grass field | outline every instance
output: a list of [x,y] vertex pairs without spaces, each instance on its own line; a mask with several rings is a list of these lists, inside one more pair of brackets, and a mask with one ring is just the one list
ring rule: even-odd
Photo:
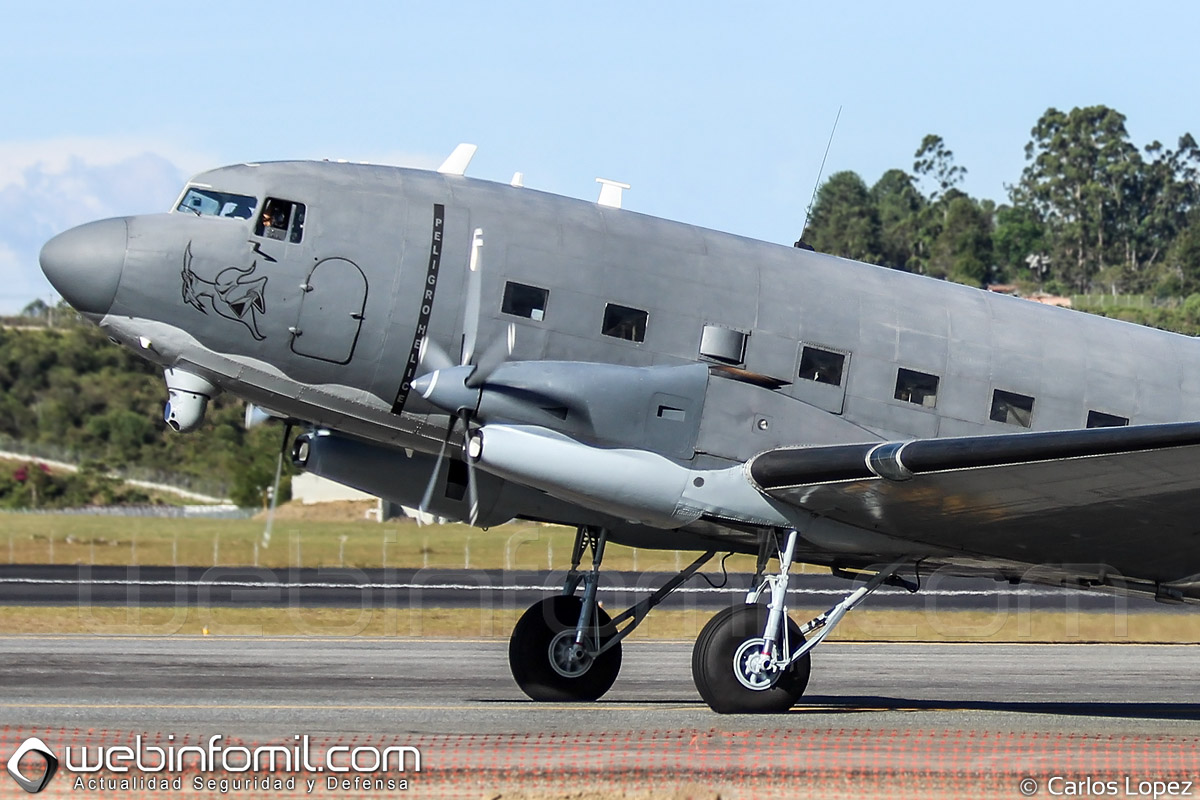
[[[535,523],[514,523],[483,530],[460,524],[420,526],[409,520],[381,523],[369,521],[324,522],[304,520],[277,520],[269,541],[264,539],[265,522],[258,520],[165,519],[161,518],[0,514],[0,563],[190,566],[353,567],[515,569],[564,569],[569,566],[574,530]],[[603,563],[606,570],[675,570],[689,563],[696,554],[634,549],[610,544]],[[727,564],[733,571],[753,571],[753,558],[734,557]],[[707,566],[719,571],[716,559]]]
[[[523,609],[488,607],[469,609],[412,608],[366,609],[284,608],[40,607],[0,607],[0,634],[205,635],[278,636],[284,635],[485,638],[507,638]],[[831,641],[1076,643],[1095,642],[1128,643],[1195,643],[1200,641],[1200,617],[1180,614],[1110,614],[1055,611],[1013,612],[873,610],[865,607],[852,613],[831,635]],[[694,639],[714,611],[661,609],[650,614],[630,639]],[[818,609],[792,609],[793,619],[810,619]]]
[[[556,526],[516,522],[485,531],[458,524],[419,527],[413,522],[277,520],[270,541],[265,543],[263,520],[204,520],[0,514],[0,563],[303,567],[527,569],[567,569],[574,531]],[[487,607],[472,609],[398,609],[17,607],[0,607],[0,633],[199,635],[271,635],[507,637],[522,609]],[[1090,613],[1066,610],[1029,612],[1005,607],[994,611],[943,610],[932,604],[924,611],[873,610],[868,605],[848,616],[832,637],[843,641],[1200,642],[1200,615],[1159,613]],[[660,609],[651,614],[633,638],[694,638],[712,611]],[[641,550],[610,544],[603,565],[612,570],[675,570],[689,562],[695,554]],[[728,560],[729,571],[752,572],[753,558],[739,555]],[[792,609],[795,620],[807,619],[821,609]],[[720,572],[716,558],[706,571]]]

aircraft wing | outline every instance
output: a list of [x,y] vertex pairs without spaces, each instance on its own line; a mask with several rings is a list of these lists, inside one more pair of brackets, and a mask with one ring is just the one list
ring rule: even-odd
[[[1060,565],[1108,565],[1100,574],[1157,582],[1175,582],[1187,595],[1200,596],[1200,421],[1154,425],[848,445],[780,448],[757,455],[747,465],[752,481],[764,494],[815,514],[896,538],[961,553],[970,562]],[[1069,570],[1065,573],[1096,573],[1092,570]]]

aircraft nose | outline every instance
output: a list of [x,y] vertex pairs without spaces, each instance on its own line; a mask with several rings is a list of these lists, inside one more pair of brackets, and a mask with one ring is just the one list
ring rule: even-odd
[[42,248],[39,259],[42,270],[53,286],[71,306],[81,312],[105,314],[113,303],[125,262],[129,228],[125,219],[117,218],[88,223],[68,230],[49,240]]

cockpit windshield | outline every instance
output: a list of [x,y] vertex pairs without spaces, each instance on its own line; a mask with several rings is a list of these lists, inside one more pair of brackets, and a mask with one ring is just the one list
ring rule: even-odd
[[190,212],[200,216],[212,216],[241,219],[248,219],[252,217],[258,202],[256,198],[237,194],[217,191],[205,188],[189,187],[176,210]]

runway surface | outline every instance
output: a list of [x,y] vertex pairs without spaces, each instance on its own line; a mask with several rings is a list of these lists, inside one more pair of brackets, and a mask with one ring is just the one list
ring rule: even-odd
[[827,728],[1017,731],[1200,735],[1200,707],[1194,691],[1200,668],[1200,646],[1071,645],[826,644],[815,652],[810,690],[791,714],[766,717],[720,716],[700,702],[690,676],[690,642],[626,643],[623,670],[613,689],[600,702],[574,705],[532,703],[518,690],[508,671],[506,642],[355,638],[0,636],[0,719],[16,727],[101,729],[238,736],[251,740],[277,739],[295,734],[468,734],[710,729],[734,731]]
[[[0,565],[0,605],[91,605],[400,608],[524,608],[562,586],[565,572],[440,569],[271,569],[248,567],[129,567],[54,565]],[[1165,606],[1143,597],[1122,597],[1103,593],[1029,585],[1012,586],[987,579],[926,576],[920,593],[912,594],[902,588],[882,587],[869,599],[870,609],[967,610],[1145,611],[1193,613],[1193,606]],[[727,584],[716,588],[695,577],[664,602],[663,607],[717,609],[744,595],[751,576],[730,574]],[[665,583],[672,574],[605,571],[601,573],[601,599],[611,606],[626,607]],[[853,589],[854,582],[826,574],[793,574],[792,607],[828,607]]]
[[[238,796],[293,798],[316,796],[396,797],[389,788],[354,790],[328,785],[322,759],[333,752],[404,745],[421,754],[423,770],[383,775],[412,779],[412,797],[631,798],[842,798],[847,797],[1012,798],[1032,780],[1044,791],[1055,776],[1190,780],[1200,776],[1200,704],[1193,700],[1200,646],[861,644],[829,643],[814,653],[810,690],[792,713],[768,716],[714,715],[691,686],[689,642],[627,642],[622,672],[611,692],[598,703],[538,704],[524,698],[509,675],[506,642],[368,638],[0,636],[0,757],[8,757],[27,736],[40,736],[54,753],[80,748],[209,745],[219,736],[224,747],[290,746],[309,736],[319,760],[282,771],[297,778],[295,789]],[[196,790],[189,782],[206,776],[191,770],[180,792],[129,792],[107,796],[175,798],[227,797],[220,786]],[[67,770],[44,797],[75,797],[80,773]],[[21,794],[0,775],[0,799]]]

